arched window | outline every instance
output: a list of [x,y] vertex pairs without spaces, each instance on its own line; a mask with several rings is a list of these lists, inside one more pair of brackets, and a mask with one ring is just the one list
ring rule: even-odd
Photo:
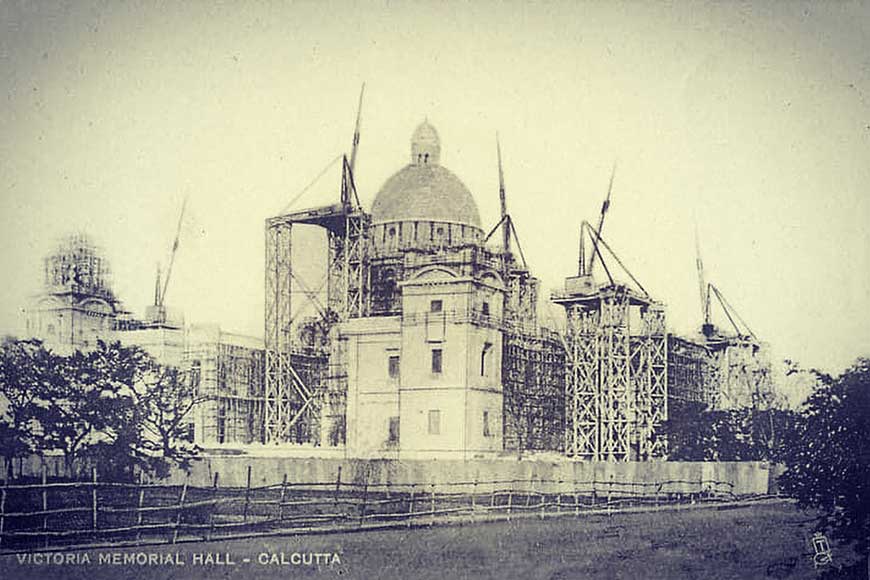
[[489,376],[490,358],[491,358],[492,344],[490,343],[485,343],[481,352],[480,365],[480,374],[483,378]]

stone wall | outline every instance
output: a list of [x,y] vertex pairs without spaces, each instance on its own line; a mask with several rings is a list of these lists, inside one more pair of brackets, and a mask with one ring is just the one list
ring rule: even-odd
[[[205,457],[194,465],[190,475],[190,485],[209,486],[217,472],[221,486],[242,487],[246,485],[247,469],[251,466],[251,485],[255,487],[281,483],[286,473],[288,482],[303,483],[324,483],[337,481],[340,468],[343,483],[434,485],[446,491],[444,484],[467,483],[462,487],[451,486],[451,491],[469,491],[475,482],[513,481],[517,489],[533,488],[543,492],[570,491],[576,483],[600,482],[605,492],[607,482],[628,483],[654,483],[671,482],[669,490],[697,491],[699,482],[727,482],[733,484],[732,490],[736,495],[769,493],[769,466],[762,462],[639,462],[622,463],[600,462],[544,461],[507,459],[461,461],[457,460],[382,460],[254,457],[240,455]],[[183,483],[184,473],[176,473],[171,477],[174,483]]]
[[[447,491],[445,484],[465,483],[465,486],[450,485],[449,491],[470,491],[475,483],[482,484],[495,481],[512,482],[516,489],[534,489],[547,492],[563,491],[568,493],[577,484],[600,483],[602,493],[606,492],[608,483],[652,483],[673,482],[666,488],[671,491],[697,492],[699,482],[730,482],[736,495],[776,493],[775,477],[782,471],[781,466],[770,466],[763,462],[586,462],[502,459],[460,461],[456,460],[395,460],[281,457],[261,457],[242,455],[207,455],[194,463],[188,484],[195,486],[210,486],[218,472],[220,487],[245,487],[248,467],[251,466],[251,485],[255,487],[281,483],[285,474],[289,483],[329,483],[337,481],[340,468],[342,483],[356,483],[435,486],[439,491]],[[39,457],[33,456],[13,463],[13,476],[39,477],[42,463]],[[48,477],[65,475],[62,457],[45,457]],[[182,484],[185,478],[185,473],[176,470],[167,483]],[[0,480],[6,476],[6,466],[0,458]]]

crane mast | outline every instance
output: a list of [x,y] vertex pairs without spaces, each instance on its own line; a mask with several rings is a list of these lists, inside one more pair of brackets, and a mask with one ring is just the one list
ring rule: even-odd
[[183,201],[170,254],[170,260],[164,277],[159,262],[157,268],[157,273],[155,285],[154,298],[153,314],[149,316],[152,322],[161,324],[167,321],[165,306],[165,297],[167,293],[177,251],[179,246],[181,229],[186,208],[187,198],[185,197]]
[[710,288],[706,281],[705,276],[703,262],[700,249],[700,239],[697,226],[696,224],[695,233],[696,257],[696,267],[698,275],[699,291],[703,322],[702,327],[702,333],[708,337],[712,336],[715,329],[711,321],[710,296]]

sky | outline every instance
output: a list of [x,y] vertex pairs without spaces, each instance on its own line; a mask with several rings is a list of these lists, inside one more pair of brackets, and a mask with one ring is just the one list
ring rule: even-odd
[[[442,142],[441,162],[463,180],[477,200],[486,230],[498,220],[497,131],[500,137],[509,206],[527,259],[547,294],[575,272],[580,221],[595,222],[615,162],[616,172],[604,237],[653,296],[667,305],[670,328],[681,335],[696,332],[702,318],[694,256],[696,228],[708,280],[718,287],[760,338],[770,343],[775,356],[833,372],[870,352],[870,3],[784,2],[731,3],[311,2],[0,2],[0,307],[0,333],[22,334],[26,304],[41,288],[41,260],[65,234],[84,231],[102,247],[112,266],[114,291],[139,316],[152,300],[156,265],[167,263],[183,198],[188,200],[167,301],[191,322],[216,322],[227,330],[263,336],[264,220],[281,212],[337,156],[350,149],[360,87],[366,85],[356,177],[362,203],[369,208],[382,183],[409,161],[411,132],[425,118],[437,128]],[[338,201],[339,173],[334,165],[290,210]],[[323,250],[311,235],[297,250],[310,257]]]

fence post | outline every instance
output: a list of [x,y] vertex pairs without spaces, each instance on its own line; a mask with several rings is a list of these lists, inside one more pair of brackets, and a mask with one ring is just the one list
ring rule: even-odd
[[509,522],[511,518],[512,501],[514,480],[510,480],[510,486],[508,490],[507,507],[507,518]]
[[[574,512],[575,518],[579,516],[580,507],[579,496],[579,489],[575,477],[573,493],[574,505]],[[594,507],[595,498],[595,494],[594,485],[593,483],[592,500],[592,504]]]
[[411,492],[409,502],[409,508],[407,522],[407,527],[410,528],[414,513],[415,489],[416,483],[411,483]]
[[212,503],[209,515],[209,527],[206,538],[207,540],[212,538],[214,527],[214,514],[217,509],[217,501],[216,503],[219,480],[219,472],[215,472],[213,480],[213,485],[211,497],[212,497]]
[[615,475],[611,474],[608,482],[607,501],[607,510],[608,516],[612,516],[613,510],[613,503],[612,505],[613,498],[614,476]]
[[284,511],[284,504],[286,496],[288,478],[286,471],[283,475],[279,504],[279,515],[278,517],[279,521],[283,521]]
[[[47,483],[47,469],[44,458],[42,458],[41,472],[42,486],[42,509],[44,513],[43,516],[43,531],[46,532],[48,528],[48,517],[47,510],[48,512]],[[48,534],[44,534],[44,546],[48,548],[49,538]]]
[[177,542],[178,532],[181,521],[183,511],[183,507],[185,500],[188,486],[189,474],[185,479],[182,490],[176,515],[176,519],[173,531],[173,535],[172,542],[174,545]]
[[368,494],[368,473],[366,472],[364,483],[363,498],[362,506],[361,506],[359,514],[359,521],[358,523],[359,527],[362,527],[364,520],[366,516],[367,498]]
[[476,503],[476,497],[478,481],[476,476],[474,477],[471,498],[471,519],[473,523],[475,521]]
[[144,496],[145,490],[143,486],[143,473],[140,471],[138,475],[138,496],[137,513],[136,536],[136,543],[139,544],[141,535],[141,529],[143,517],[142,512],[144,501]]
[[248,516],[250,498],[251,482],[251,478],[252,466],[249,464],[247,467],[246,486],[245,497],[245,501],[243,511],[243,521],[247,522]]
[[593,508],[596,504],[597,494],[597,488],[596,484],[597,480],[594,473],[593,474],[592,483],[592,487],[591,504]]
[[496,488],[496,482],[494,481],[492,482],[491,491],[490,512],[494,511],[495,506]]
[[92,529],[97,531],[98,523],[98,516],[97,493],[97,470],[94,466],[92,469]]
[[543,477],[542,477],[539,483],[540,485],[540,519],[544,519],[544,515],[546,502],[546,488]]
[[5,518],[5,507],[7,492],[6,488],[8,484],[8,479],[4,479],[3,486],[0,490],[0,546],[2,546],[4,530]]
[[532,474],[529,479],[529,484],[526,495],[526,507],[530,507],[530,501],[532,493],[532,491],[534,487],[534,475]]
[[430,528],[434,525],[435,515],[435,506],[436,502],[435,497],[435,483],[434,480],[431,484],[430,502],[430,506],[431,518],[429,524]]
[[337,472],[336,483],[334,495],[334,509],[337,510],[338,508],[338,504],[340,492],[341,480],[342,466],[339,464]]

